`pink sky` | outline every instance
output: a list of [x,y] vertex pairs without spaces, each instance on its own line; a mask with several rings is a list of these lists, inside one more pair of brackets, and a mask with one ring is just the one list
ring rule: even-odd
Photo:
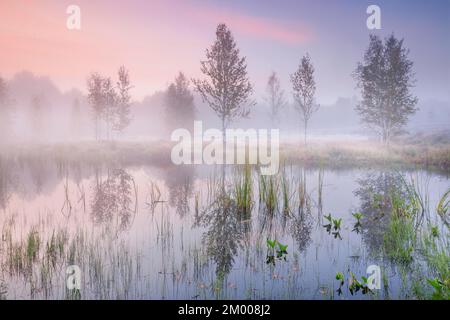
[[[0,62],[0,73],[8,78],[20,70],[27,70],[39,75],[48,75],[64,91],[76,86],[84,90],[86,77],[93,70],[112,77],[119,66],[123,64],[129,69],[135,84],[135,96],[140,98],[157,90],[164,89],[180,69],[190,77],[199,75],[199,61],[204,58],[204,52],[214,39],[215,26],[220,22],[227,22],[238,42],[250,43],[266,40],[289,46],[293,46],[309,41],[311,37],[310,31],[298,23],[290,21],[281,21],[220,9],[205,3],[201,5],[182,1],[137,1],[133,2],[99,1],[53,1],[1,0],[0,5],[0,43],[2,54]],[[78,4],[81,10],[81,31],[75,31],[66,29],[66,7],[71,4]]]
[[[448,35],[448,3],[441,1],[408,1],[409,10],[404,10],[404,1],[378,0],[383,12],[383,28],[375,32],[366,28],[366,9],[369,1],[363,0],[333,1],[321,0],[270,1],[254,0],[55,0],[0,0],[0,75],[8,78],[25,69],[41,76],[49,76],[63,91],[76,87],[84,91],[89,73],[94,71],[113,77],[121,64],[129,69],[134,86],[133,95],[138,100],[159,90],[164,90],[180,70],[190,78],[200,76],[200,60],[204,59],[206,49],[214,42],[216,24],[224,22],[229,26],[243,55],[247,57],[249,76],[255,87],[255,99],[263,97],[267,79],[272,71],[278,72],[284,89],[290,94],[289,75],[295,71],[302,56],[309,52],[316,69],[317,95],[319,103],[334,103],[338,97],[350,97],[358,94],[351,74],[367,46],[370,33],[376,33],[383,37],[393,32],[404,39],[412,58],[418,79],[416,91],[423,98],[448,100],[448,70],[450,46]],[[75,4],[81,8],[81,31],[71,31],[66,28],[67,6]]]

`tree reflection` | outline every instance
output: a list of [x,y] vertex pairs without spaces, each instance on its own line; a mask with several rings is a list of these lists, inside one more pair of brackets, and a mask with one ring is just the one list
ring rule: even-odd
[[7,162],[0,158],[0,209],[5,210],[8,205],[8,204],[11,194],[10,181],[11,183],[10,171],[7,166],[9,166]]
[[300,214],[291,218],[290,223],[290,231],[297,244],[298,248],[300,252],[305,251],[311,241],[312,222],[311,215]]
[[184,216],[189,213],[190,208],[189,201],[193,194],[194,169],[192,167],[182,166],[173,166],[169,168],[168,167],[165,182],[169,190],[169,205],[175,208],[176,212],[181,216]]
[[93,198],[91,208],[93,219],[95,223],[111,223],[115,222],[115,228],[120,231],[128,228],[133,217],[136,212],[136,199],[133,199],[133,193],[136,198],[136,190],[134,180],[132,176],[122,169],[108,169],[107,172],[106,180],[102,180],[97,171]]
[[212,203],[197,218],[195,223],[208,229],[203,235],[203,241],[207,248],[207,254],[216,263],[216,275],[221,279],[230,272],[234,261],[234,257],[241,245],[249,228],[250,220],[242,221],[235,201],[226,194],[220,193]]
[[[307,187],[306,172],[304,168],[302,168],[298,185],[298,192],[299,200],[297,213],[292,216],[290,220],[290,231],[293,237],[297,243],[299,251],[301,252],[305,250],[311,241],[312,221],[312,199],[308,191]],[[321,214],[322,207],[321,193],[321,189],[319,193],[318,213],[319,217]],[[321,178],[321,174],[319,171],[319,185],[320,183],[320,179],[323,179],[323,175]]]
[[357,180],[359,187],[353,192],[360,199],[360,207],[359,211],[363,214],[362,223],[362,237],[369,247],[376,251],[382,246],[384,234],[389,223],[392,210],[392,197],[395,195],[404,197],[406,192],[401,175],[399,173],[389,172],[373,172],[366,174],[364,178]]

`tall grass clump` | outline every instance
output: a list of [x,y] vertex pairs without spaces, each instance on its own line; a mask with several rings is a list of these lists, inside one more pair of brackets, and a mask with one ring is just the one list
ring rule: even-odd
[[413,255],[416,239],[416,230],[414,221],[416,216],[417,208],[417,204],[413,198],[409,199],[413,201],[407,201],[399,195],[395,194],[391,197],[392,205],[392,209],[391,218],[386,232],[383,239],[383,250],[391,260],[403,264],[410,264],[413,260]]
[[283,213],[288,214],[291,212],[290,204],[291,196],[291,180],[289,180],[286,174],[286,170],[284,168],[282,173],[281,180],[281,189],[283,204]]
[[32,229],[28,234],[26,241],[26,251],[25,253],[26,257],[27,267],[31,268],[33,262],[38,258],[40,245],[41,242],[39,234],[36,230]]
[[396,262],[404,264],[409,264],[413,259],[413,255],[415,239],[415,227],[411,218],[393,215],[390,222],[388,229],[383,238],[383,249],[389,258]]
[[433,290],[431,298],[433,299],[446,300],[450,300],[450,255],[449,248],[450,250],[448,233],[439,233],[436,226],[431,226],[428,231],[424,232],[421,243],[423,255],[428,267],[428,271],[432,277],[427,279],[428,284]]
[[260,175],[259,180],[259,200],[266,212],[272,215],[278,207],[278,199],[279,181],[275,175],[268,176]]
[[253,206],[253,191],[252,170],[250,165],[246,165],[241,169],[240,169],[235,177],[233,194],[235,199],[237,208],[239,212],[242,216],[249,217]]
[[321,168],[318,172],[318,199],[317,204],[319,215],[321,215],[323,206],[323,190],[324,174],[324,170],[322,169]]
[[450,188],[449,188],[440,199],[437,204],[436,211],[442,219],[446,226],[449,227],[450,223],[450,217],[449,219],[450,209]]

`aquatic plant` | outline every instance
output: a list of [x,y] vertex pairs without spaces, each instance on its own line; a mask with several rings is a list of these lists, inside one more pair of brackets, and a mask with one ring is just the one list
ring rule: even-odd
[[329,214],[324,216],[324,217],[328,222],[328,224],[323,225],[323,226],[329,234],[331,234],[335,237],[333,238],[338,238],[342,240],[342,238],[340,234],[342,221],[342,218],[337,219],[332,217],[331,214]]
[[361,220],[363,216],[363,214],[358,212],[354,213],[352,215],[356,220],[356,221],[353,227],[352,231],[354,231],[359,234],[362,230],[362,227]]
[[450,187],[443,195],[438,202],[436,209],[436,211],[442,219],[448,228],[450,224]]
[[399,216],[395,213],[392,217],[385,234],[383,238],[383,249],[386,255],[391,259],[396,262],[404,264],[409,264],[413,259],[414,244],[416,239],[416,234],[412,218],[405,216]]
[[427,282],[433,287],[434,291],[432,295],[432,299],[435,300],[450,300],[450,279],[440,280],[442,279],[435,278],[433,279],[427,279]]
[[291,212],[290,207],[290,197],[291,199],[290,185],[291,185],[286,175],[285,168],[282,173],[281,184],[281,188],[283,203],[283,213],[288,214]]
[[360,290],[362,291],[362,294],[366,294],[370,292],[372,292],[371,291],[368,286],[367,280],[369,280],[365,277],[363,275],[359,281],[356,276],[351,272],[350,271],[351,278],[350,276],[349,283],[349,290],[352,295],[356,293]]
[[450,251],[449,253],[450,246],[448,242],[448,233],[446,233],[441,236],[436,226],[431,225],[428,231],[425,231],[422,236],[421,247],[421,251],[428,267],[428,271],[434,278],[427,278],[427,282],[434,290],[431,296],[432,299],[450,299]]
[[[362,294],[364,295],[368,293],[372,293],[372,290],[370,290],[368,284],[368,280],[366,277],[362,276],[360,281],[358,279],[353,272],[349,271],[348,285],[348,289],[351,295],[353,295],[357,293],[357,292],[361,290]],[[338,282],[339,280],[339,285],[337,290],[335,291],[339,294],[337,295],[341,295],[343,294],[343,290],[342,289],[345,283],[345,277],[343,273],[339,272],[337,272],[335,277]]]
[[252,173],[250,165],[245,165],[244,168],[239,171],[236,178],[235,178],[233,194],[236,202],[236,206],[240,214],[246,217],[250,216],[253,205],[253,186]]
[[341,295],[343,292],[342,293],[342,288],[345,282],[344,277],[344,276],[341,272],[337,272],[335,277],[339,282],[339,286],[337,290],[335,291],[339,294],[337,295]]
[[27,264],[28,267],[31,268],[31,264],[37,259],[39,252],[40,244],[40,240],[39,233],[34,229],[32,229],[29,233],[27,237],[26,244],[26,248],[25,257]]
[[275,258],[279,260],[286,260],[286,255],[288,254],[287,249],[288,245],[281,244],[280,241],[267,239],[266,242],[268,249],[267,255],[266,258],[266,263],[269,264],[275,264]]
[[259,182],[259,199],[261,204],[262,202],[267,213],[273,214],[278,207],[278,198],[279,182],[276,176],[268,176],[260,175]]

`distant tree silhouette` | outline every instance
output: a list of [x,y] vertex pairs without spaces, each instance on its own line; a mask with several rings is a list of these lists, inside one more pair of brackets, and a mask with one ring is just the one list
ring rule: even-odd
[[117,91],[118,89],[117,97],[116,110],[116,115],[113,127],[113,131],[114,130],[118,132],[123,132],[124,129],[130,125],[131,119],[130,111],[131,103],[131,98],[130,91],[132,88],[131,84],[128,70],[122,65],[119,69],[118,74]]
[[114,123],[116,118],[117,104],[118,99],[112,80],[109,78],[103,78],[103,91],[104,107],[102,111],[102,117],[105,122],[106,126],[106,139],[110,141],[112,127]]
[[182,72],[180,72],[173,82],[168,86],[165,97],[166,122],[171,129],[181,127],[192,126],[195,114],[194,98],[189,88],[189,82]]
[[280,82],[276,72],[272,72],[267,82],[266,93],[267,93],[266,100],[269,105],[270,109],[270,116],[273,122],[279,121],[279,113],[286,105],[286,101],[284,96],[284,92],[281,88]]
[[88,92],[88,101],[92,108],[94,117],[96,139],[100,139],[100,120],[104,120],[106,127],[106,139],[109,140],[112,138],[112,131],[122,132],[131,122],[130,110],[131,104],[131,96],[129,91],[132,87],[130,81],[128,70],[124,66],[120,66],[118,73],[118,80],[116,86],[114,86],[111,78],[102,76],[97,73],[92,73],[89,77],[87,82]]
[[311,62],[310,56],[308,54],[302,57],[301,62],[296,72],[291,75],[291,81],[293,88],[293,94],[295,102],[294,107],[300,114],[303,122],[304,136],[304,143],[306,146],[307,138],[307,132],[308,124],[313,114],[318,111],[319,107],[315,102],[315,97],[316,86],[314,78],[314,68]]
[[71,132],[73,136],[78,136],[80,132],[81,118],[81,113],[80,102],[78,98],[74,98],[72,105],[71,118]]
[[93,116],[95,129],[95,138],[97,141],[100,137],[100,122],[102,113],[105,106],[105,100],[103,90],[103,77],[96,73],[92,73],[89,77],[87,81],[88,94],[87,99],[92,108],[93,112]]
[[364,57],[363,62],[359,63],[354,73],[355,78],[358,86],[361,90],[362,97],[362,101],[356,106],[356,110],[361,117],[362,121],[366,124],[380,136],[383,142],[388,143],[392,137],[402,132],[404,127],[408,121],[408,117],[416,112],[415,106],[419,100],[409,91],[414,85],[413,62],[408,59],[409,50],[403,46],[403,39],[399,40],[392,35],[385,39],[384,43],[377,35],[371,35],[369,46],[366,51]]
[[47,100],[42,92],[41,94],[36,94],[32,95],[30,105],[31,108],[30,113],[30,127],[32,131],[32,136],[36,139],[40,139],[44,137],[46,128],[44,121],[45,121],[44,114],[45,108],[48,104]]
[[10,132],[11,118],[11,114],[13,102],[10,97],[7,82],[0,76],[0,134],[2,138],[2,141],[9,137]]

